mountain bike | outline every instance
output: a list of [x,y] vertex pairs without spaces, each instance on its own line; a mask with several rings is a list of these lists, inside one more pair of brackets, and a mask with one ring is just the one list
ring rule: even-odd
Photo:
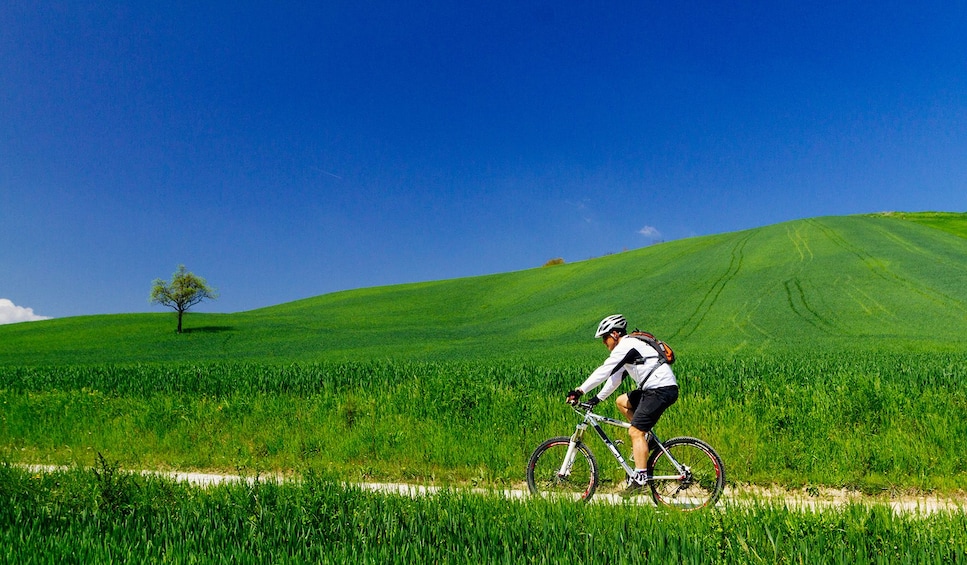
[[[628,429],[631,423],[595,414],[588,403],[579,403],[572,409],[582,417],[571,437],[562,436],[549,439],[536,448],[529,460],[526,472],[528,486],[531,493],[542,496],[564,496],[588,502],[602,483],[597,460],[584,440],[587,427],[592,427],[629,478],[634,475],[634,470],[617,449],[617,441],[612,441],[603,429],[602,424]],[[685,510],[693,510],[713,506],[722,494],[725,484],[725,469],[720,456],[704,441],[690,437],[677,437],[661,442],[651,430],[649,442],[649,456],[646,469],[649,477],[646,484],[656,505]]]

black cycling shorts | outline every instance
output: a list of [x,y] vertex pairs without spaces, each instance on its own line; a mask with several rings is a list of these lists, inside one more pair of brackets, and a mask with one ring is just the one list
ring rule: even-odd
[[666,409],[677,401],[679,393],[677,385],[643,390],[638,389],[631,391],[627,394],[630,406],[635,411],[630,424],[638,430],[646,432],[652,429]]

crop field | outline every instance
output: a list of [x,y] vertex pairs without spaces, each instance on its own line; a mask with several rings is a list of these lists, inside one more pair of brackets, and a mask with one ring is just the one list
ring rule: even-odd
[[826,348],[868,351],[967,351],[967,237],[967,214],[909,216],[908,221],[889,216],[832,217],[797,221],[728,234],[687,239],[590,260],[511,273],[338,292],[253,311],[230,314],[188,314],[185,336],[174,334],[175,316],[163,313],[88,316],[0,326],[0,365],[29,366],[205,361],[245,361],[274,364],[293,362],[353,362],[361,359],[472,362],[518,359],[531,363],[555,362],[562,359],[593,363],[603,356],[601,346],[589,338],[601,317],[616,312],[671,343],[684,356],[770,353],[781,350],[797,351],[812,341]]
[[127,474],[103,460],[91,471],[75,470],[53,473],[33,473],[0,465],[0,562],[30,564],[73,562],[258,563],[679,563],[967,563],[967,515],[961,513],[924,516],[895,514],[886,506],[853,505],[821,512],[789,510],[777,505],[730,507],[697,514],[672,513],[626,505],[581,505],[537,499],[514,500],[453,490],[436,495],[412,498],[374,493],[343,485],[322,473],[308,472],[300,481],[236,483],[203,489],[161,478]]
[[[240,314],[191,314],[185,335],[174,335],[172,317],[162,314],[91,316],[0,327],[0,549],[0,561],[21,563],[134,561],[201,562],[558,562],[781,563],[785,562],[928,563],[967,562],[967,526],[963,512],[899,516],[874,503],[810,512],[769,504],[730,506],[692,515],[669,514],[648,506],[573,505],[469,494],[465,487],[523,488],[527,457],[545,438],[572,433],[578,417],[562,400],[603,358],[606,350],[589,336],[601,315],[620,312],[673,344],[681,396],[655,429],[662,438],[685,435],[703,438],[722,455],[730,487],[776,487],[806,492],[829,487],[867,494],[875,502],[931,494],[963,499],[967,476],[967,214],[898,214],[801,220],[742,232],[678,241],[585,262],[499,275],[342,292]],[[287,478],[286,482],[199,488],[130,474],[118,469],[189,470]],[[414,499],[369,493],[347,485],[367,481],[443,485],[446,494]],[[603,492],[619,488],[623,473],[594,438],[590,443],[604,474]],[[65,465],[67,472],[30,474],[20,464]],[[611,401],[601,411],[619,417]]]
[[[325,468],[348,480],[384,480],[501,485],[520,483],[529,452],[547,437],[570,434],[577,419],[562,398],[592,366],[385,362],[368,364],[291,364],[279,366],[225,363],[182,365],[89,366],[65,368],[0,368],[0,456],[11,462],[91,465],[98,452],[131,468],[207,469],[255,472],[287,472],[309,467]],[[967,388],[967,354],[893,355],[884,353],[835,358],[781,356],[731,359],[682,359],[676,367],[682,389],[681,400],[669,410],[657,429],[660,436],[691,435],[708,440],[724,457],[731,482],[792,487],[815,485],[854,489],[869,493],[950,492],[967,488]],[[610,404],[603,412],[619,417]]]

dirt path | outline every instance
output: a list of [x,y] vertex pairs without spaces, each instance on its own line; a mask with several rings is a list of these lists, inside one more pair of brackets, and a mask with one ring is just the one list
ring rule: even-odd
[[[738,487],[727,487],[719,505],[727,506],[760,503],[783,505],[791,509],[817,511],[826,508],[834,508],[852,504],[886,504],[897,514],[908,513],[926,515],[942,512],[967,512],[967,497],[951,497],[935,496],[886,498],[865,495],[853,491],[830,489],[792,491],[776,488],[771,489],[749,485]],[[227,474],[145,470],[139,472],[147,475],[151,474],[169,478],[176,481],[204,487],[228,483],[243,483],[254,484],[257,480],[282,482],[288,478],[280,475],[269,474],[256,477]],[[354,484],[360,488],[371,491],[408,496],[431,496],[449,488],[444,487],[397,483],[378,483],[366,482]],[[482,494],[498,494],[511,499],[520,499],[530,495],[525,487],[500,490],[473,488],[468,490]],[[621,504],[628,500],[616,494],[596,494],[592,499],[593,503]],[[32,473],[65,471],[70,468],[61,466],[23,465]],[[651,505],[650,497],[639,497],[642,504]]]
[[[907,513],[927,515],[939,512],[967,512],[967,499],[958,499],[933,496],[923,497],[915,497],[881,498],[844,490],[825,489],[812,494],[805,492],[792,492],[781,489],[768,489],[752,486],[727,487],[719,504],[724,506],[760,503],[783,505],[790,509],[809,510],[817,511],[826,508],[841,507],[850,504],[886,504],[897,514]],[[438,487],[388,483],[364,483],[357,486],[375,491],[412,496],[430,495],[444,489]],[[597,503],[623,504],[628,500],[617,494],[595,494],[591,501]],[[519,499],[530,495],[525,489],[506,489],[498,492],[508,498]],[[641,504],[652,505],[650,496],[637,497]],[[495,491],[477,488],[472,491],[483,493],[493,493]]]

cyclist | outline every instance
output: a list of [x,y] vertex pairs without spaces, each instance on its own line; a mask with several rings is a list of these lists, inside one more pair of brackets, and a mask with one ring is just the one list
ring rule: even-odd
[[649,433],[665,410],[677,400],[679,391],[675,376],[669,364],[662,363],[657,351],[645,342],[627,334],[627,320],[619,314],[606,317],[601,321],[595,334],[595,338],[600,338],[610,351],[608,358],[579,387],[567,393],[566,402],[574,406],[585,392],[604,382],[600,391],[587,402],[593,406],[610,396],[619,386],[626,376],[631,376],[638,388],[620,396],[616,401],[617,408],[631,423],[629,431],[636,474],[627,482],[630,490],[638,489],[648,481],[646,470],[649,451]]

